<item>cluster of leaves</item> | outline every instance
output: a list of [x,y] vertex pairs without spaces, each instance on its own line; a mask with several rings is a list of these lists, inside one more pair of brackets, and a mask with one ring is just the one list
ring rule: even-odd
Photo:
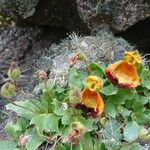
[[[92,74],[101,78],[103,82],[103,87],[99,90],[103,98],[105,107],[104,111],[100,117],[94,119],[83,115],[81,111],[75,109],[72,104],[70,92],[73,89],[77,88],[82,91],[84,87],[84,80],[88,75],[87,71],[79,70],[73,67],[69,68],[67,85],[64,89],[54,84],[54,81],[48,79],[46,83],[44,81],[35,87],[36,91],[40,92],[39,96],[30,97],[23,101],[15,101],[16,104],[24,107],[19,107],[10,103],[6,105],[6,109],[17,113],[17,121],[14,123],[8,123],[5,127],[5,132],[11,137],[11,141],[0,141],[0,149],[19,150],[36,150],[43,144],[47,146],[48,144],[52,149],[59,150],[66,150],[70,149],[75,150],[106,150],[108,149],[115,150],[119,149],[124,150],[142,150],[143,148],[139,143],[139,141],[146,141],[150,140],[150,135],[148,132],[147,128],[150,123],[150,112],[149,108],[150,98],[150,72],[148,68],[141,64],[138,68],[138,73],[140,77],[140,85],[135,89],[123,89],[115,87],[105,78],[104,72],[105,66],[102,64],[91,63],[86,65]],[[72,130],[71,124],[74,122],[79,122],[83,125],[84,131],[81,135],[77,136],[79,143],[77,144],[72,143],[70,139],[70,134]],[[23,139],[25,143],[21,143]]]

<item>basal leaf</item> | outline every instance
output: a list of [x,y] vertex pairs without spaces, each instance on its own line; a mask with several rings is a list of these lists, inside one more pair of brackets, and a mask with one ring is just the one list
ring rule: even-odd
[[[57,101],[59,100],[54,99],[52,104],[54,105],[54,113],[58,115],[59,116],[63,116],[63,113],[66,111],[64,110],[63,109],[63,105],[62,101]],[[66,105],[67,105],[67,104],[66,103]]]
[[101,88],[100,92],[108,96],[110,95],[114,95],[117,94],[118,90],[119,89],[115,87],[111,84],[107,86],[106,86],[102,88]]
[[129,142],[131,142],[137,139],[139,134],[140,128],[140,126],[136,123],[138,122],[132,121],[131,121],[127,123],[123,131],[124,139]]
[[0,150],[15,150],[17,145],[15,142],[11,141],[0,141]]
[[65,148],[65,145],[61,144],[58,144],[55,146],[55,150],[68,150],[66,146]]
[[28,140],[26,146],[27,150],[37,150],[40,145],[45,141],[45,139],[38,135],[38,134],[34,128],[32,128],[28,129],[25,133],[25,136],[29,137],[28,138]]
[[108,140],[113,138],[117,141],[121,141],[122,139],[122,135],[120,130],[117,130],[121,127],[120,126],[119,124],[116,120],[112,119],[110,120],[109,120],[105,123],[104,128],[104,132],[103,133],[106,139]]
[[17,138],[17,131],[21,131],[22,130],[21,126],[17,125],[18,124],[14,124],[11,122],[9,123],[7,123],[5,127],[5,132],[10,136],[14,138]]
[[142,112],[140,111],[135,114],[136,116],[136,121],[140,124],[145,125],[149,125],[150,123],[150,110],[146,110]]
[[29,110],[28,109],[30,109],[35,112],[38,113],[38,109],[30,100],[26,100],[24,101],[16,101],[15,103],[21,106],[23,106],[27,108],[29,108],[27,109],[23,108],[16,106],[12,104],[7,104],[6,107],[7,110],[11,110],[17,113],[17,115],[30,120],[32,117],[36,115],[36,114],[32,112]]
[[115,105],[111,102],[110,101],[110,100],[106,102],[105,105],[105,112],[112,117],[115,118],[116,114],[117,114]]
[[128,145],[121,148],[120,150],[144,150],[144,148],[138,143],[134,143],[129,145]]
[[92,75],[99,76],[97,77],[103,78],[104,74],[103,69],[97,64],[93,62],[94,63],[90,63],[88,66],[92,73]]
[[32,118],[30,122],[30,124],[34,124],[36,127],[38,131],[42,133],[44,131],[51,132],[55,132],[59,133],[58,124],[58,120],[59,122],[60,117],[56,116],[58,115],[52,114],[39,114],[41,115],[37,115]]
[[68,82],[69,86],[70,86],[73,87],[71,86],[75,87],[79,87],[81,90],[84,86],[80,78],[80,77],[75,68],[70,68],[69,71],[69,76],[68,74],[69,78],[68,76]]
[[85,117],[79,116],[77,117],[72,118],[75,120],[73,121],[78,121],[82,123],[85,128],[86,131],[89,132],[93,130],[93,120],[91,118],[87,119],[83,118]]
[[63,114],[62,119],[63,120],[61,120],[63,125],[70,125],[71,121],[72,123],[73,118],[72,117],[71,110],[66,110]]
[[127,100],[131,100],[135,95],[136,91],[131,89],[132,90],[120,89],[119,89],[117,94],[111,97],[111,99],[114,101],[111,101],[115,104],[122,104]]
[[120,106],[119,107],[119,111],[118,109],[119,112],[122,116],[124,118],[130,115],[132,111],[125,108],[126,107]]
[[52,111],[52,106],[51,102],[52,104],[52,100],[48,92],[46,91],[44,91],[42,97],[42,104],[44,108],[44,111],[45,109],[47,113],[48,112]]

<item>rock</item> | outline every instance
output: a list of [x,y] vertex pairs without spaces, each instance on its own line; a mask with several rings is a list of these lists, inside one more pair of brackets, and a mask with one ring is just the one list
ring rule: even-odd
[[92,0],[94,1],[88,0],[76,0],[77,2],[77,6],[80,16],[89,27],[93,30],[94,27],[95,31],[98,27],[99,29],[103,23],[108,24],[113,31],[121,31],[125,30],[140,20],[146,19],[146,18],[150,16],[150,1],[148,0],[135,0],[137,1],[131,0]]
[[12,1],[8,0],[3,0],[1,1],[0,2],[0,11],[5,11],[3,10],[8,11],[14,13],[18,16],[19,16],[25,19],[26,18],[32,16],[34,14],[36,5],[37,5],[39,0],[10,0]]
[[140,20],[145,19],[150,16],[150,0],[138,0],[134,1],[128,0],[92,0],[94,1],[88,0],[32,0],[14,0],[10,1],[8,0],[4,0],[0,2],[0,12],[5,10],[9,15],[14,14],[13,16],[17,16],[22,22],[25,21],[38,25],[45,25],[59,27],[63,27],[70,32],[71,31],[77,31],[83,34],[88,34],[92,30],[96,30],[100,28],[106,23],[110,28],[112,30],[116,32],[125,30]]
[[0,2],[0,13],[1,11],[5,12],[4,14],[10,15],[10,11],[12,15],[12,16],[18,18],[18,22],[21,23],[26,22],[31,23],[37,25],[51,26],[58,27],[64,27],[68,32],[73,31],[79,32],[84,34],[88,34],[90,31],[87,26],[80,17],[77,10],[76,1],[74,0],[27,0],[15,0],[11,1],[7,0],[3,0],[5,1]]

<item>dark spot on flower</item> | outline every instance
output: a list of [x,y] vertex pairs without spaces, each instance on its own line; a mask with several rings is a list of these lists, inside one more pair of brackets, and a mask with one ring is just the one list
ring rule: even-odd
[[83,113],[83,115],[94,118],[98,117],[98,110],[94,111],[96,110],[94,108],[86,107],[84,104],[78,103],[75,105],[75,108],[82,111]]

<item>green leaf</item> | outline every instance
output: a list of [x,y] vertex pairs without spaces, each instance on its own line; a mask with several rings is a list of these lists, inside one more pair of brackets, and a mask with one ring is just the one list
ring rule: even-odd
[[50,112],[52,110],[52,106],[51,102],[52,104],[52,99],[50,97],[48,92],[47,91],[43,91],[42,100],[42,104],[44,108],[46,111],[46,112]]
[[105,144],[96,139],[94,142],[94,150],[107,150]]
[[55,150],[69,150],[64,146],[66,145],[61,144],[57,144],[55,147]]
[[[39,84],[35,87],[34,91],[37,93],[41,90],[44,91],[42,90],[46,90],[45,83],[43,82]],[[51,91],[54,86],[54,82],[52,80],[48,79],[47,82],[47,87],[48,91]]]
[[70,123],[71,123],[73,119],[72,120],[71,110],[66,110],[63,114],[62,119],[63,120],[61,120],[63,125],[70,125]]
[[109,120],[105,123],[104,128],[104,133],[103,131],[105,138],[109,140],[113,138],[117,141],[121,141],[122,139],[122,135],[120,129],[119,131],[120,125],[116,120],[112,119],[110,120]]
[[25,134],[28,138],[28,141],[26,145],[27,150],[37,150],[40,145],[45,141],[45,139],[38,135],[35,129],[33,128],[28,129],[25,133]]
[[142,82],[142,86],[148,88],[146,89],[150,89],[150,70],[146,67],[144,66],[142,69],[140,76]]
[[134,115],[136,115],[136,121],[140,124],[145,125],[149,125],[150,123],[150,110],[146,110],[142,112],[140,111]]
[[149,91],[150,89],[150,80],[143,80],[142,82],[143,86],[147,88]]
[[101,88],[100,92],[108,96],[111,95],[116,95],[118,91],[118,88],[114,87],[111,83],[110,85],[106,86],[102,88]]
[[136,100],[133,105],[133,107],[132,107],[134,112],[143,112],[145,109],[144,104],[140,101]]
[[25,118],[17,118],[17,120],[16,125],[20,127],[22,129],[19,131],[25,132],[29,124],[29,121],[24,119]]
[[93,130],[93,121],[90,117],[90,119],[85,119],[84,117],[80,116],[76,117],[73,118],[75,122],[76,121],[81,122],[85,128],[86,132],[89,132]]
[[112,117],[115,118],[117,113],[116,110],[115,105],[111,102],[110,101],[110,100],[106,102],[105,105],[105,112]]
[[124,118],[130,115],[131,113],[131,111],[122,106],[119,106],[118,110],[119,108],[118,112],[119,110],[119,112],[123,117]]
[[[36,114],[24,108],[19,107],[12,104],[7,104],[6,107],[7,110],[11,110],[17,113],[17,115],[30,120],[32,117],[36,115]],[[36,106],[29,100],[24,100],[26,101],[16,101],[15,103],[21,106],[23,106],[27,108],[32,110],[33,111],[38,112],[38,110]]]
[[15,150],[17,145],[17,144],[11,141],[0,141],[0,150]]
[[17,138],[17,131],[21,131],[22,129],[20,126],[16,125],[15,125],[11,122],[9,123],[7,123],[5,127],[5,132],[10,136],[14,138]]
[[120,150],[144,150],[144,148],[138,143],[134,143],[129,145],[128,145],[121,148]]
[[130,89],[119,89],[117,94],[112,96],[111,99],[114,101],[111,101],[115,104],[122,104],[126,101],[124,100],[131,100],[135,95],[135,93],[136,91],[132,89],[128,90]]
[[37,115],[32,118],[30,122],[30,124],[34,124],[39,132],[42,133],[44,131],[51,132],[55,132],[59,133],[58,124],[59,119],[60,121],[60,117],[56,116],[58,115],[52,114],[39,114],[41,115]]
[[57,99],[54,99],[52,104],[54,105],[54,113],[58,115],[59,116],[63,116],[64,110],[63,109],[63,105],[62,101],[58,101]]
[[70,86],[73,87],[71,86],[75,87],[79,87],[81,90],[84,86],[80,78],[78,73],[77,72],[75,68],[70,68],[69,70],[69,74],[68,77],[69,75],[68,80],[69,86]]
[[92,74],[101,78],[103,78],[104,74],[103,69],[96,63],[93,62],[88,65],[88,66],[92,73]]
[[82,81],[84,81],[87,77],[88,76],[87,72],[83,71],[79,71],[78,73],[81,80]]
[[140,128],[140,126],[136,123],[138,122],[132,121],[131,121],[127,123],[123,131],[123,134],[126,141],[131,142],[137,139],[139,134]]

